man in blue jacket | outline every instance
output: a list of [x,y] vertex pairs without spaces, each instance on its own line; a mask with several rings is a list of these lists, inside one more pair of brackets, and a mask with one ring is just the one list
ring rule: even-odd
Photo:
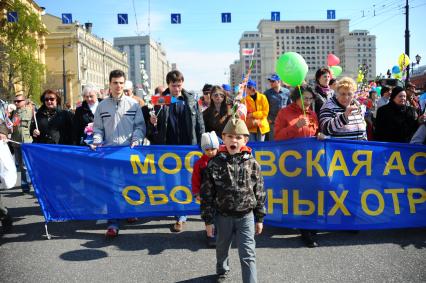
[[291,103],[290,96],[290,92],[288,89],[281,86],[281,79],[277,74],[273,74],[268,78],[271,88],[265,91],[264,94],[266,95],[269,105],[268,121],[270,126],[270,132],[267,134],[266,139],[268,141],[273,141],[274,139],[273,135],[274,131],[274,125],[276,116],[277,117],[279,110],[285,107]]

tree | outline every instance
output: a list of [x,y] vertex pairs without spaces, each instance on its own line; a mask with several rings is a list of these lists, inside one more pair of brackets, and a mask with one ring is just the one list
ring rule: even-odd
[[44,26],[38,14],[19,0],[0,1],[0,11],[15,11],[18,15],[18,22],[8,22],[6,17],[0,18],[0,98],[10,101],[15,96],[16,86],[21,85],[24,92],[30,99],[37,100],[41,93],[41,88],[44,76],[44,65],[40,63],[38,59],[39,45],[38,39],[40,35],[46,34],[47,30]]

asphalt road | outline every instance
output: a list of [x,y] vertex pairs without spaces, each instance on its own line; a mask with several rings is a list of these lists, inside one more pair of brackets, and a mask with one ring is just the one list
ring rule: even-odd
[[[49,223],[48,227],[52,240],[46,240],[44,228],[44,219],[33,194],[23,195],[19,190],[13,189],[0,192],[15,221],[13,230],[7,234],[0,234],[0,282],[215,282],[215,251],[206,247],[202,223],[199,217],[190,217],[185,231],[179,234],[172,234],[169,229],[174,218],[148,219],[132,224],[124,224],[117,239],[109,240],[104,239],[105,225],[90,221]],[[265,227],[263,234],[257,237],[257,265],[259,282],[426,282],[426,229],[414,229],[363,231],[357,234],[352,234],[345,232],[322,232],[317,237],[320,247],[312,249],[306,248],[302,245],[296,230]],[[229,282],[241,282],[241,274],[237,251],[234,246],[231,252],[231,277]]]

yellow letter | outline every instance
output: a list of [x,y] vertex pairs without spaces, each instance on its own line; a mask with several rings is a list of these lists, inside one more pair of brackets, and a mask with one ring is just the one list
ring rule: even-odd
[[[351,175],[352,176],[356,176],[359,172],[362,167],[365,166],[365,171],[366,169],[365,175],[367,176],[371,176],[372,155],[372,151],[366,150],[358,150],[353,153],[352,158],[353,161],[356,165]],[[359,160],[359,155],[366,155],[365,160]]]
[[319,150],[315,158],[316,159],[312,159],[313,155],[312,154],[312,150],[308,150],[307,152],[306,163],[307,176],[311,177],[313,173],[313,168],[314,166],[317,172],[320,177],[324,177],[325,175],[325,173],[322,167],[320,166],[319,161],[322,155],[324,155],[325,151],[326,150],[320,149],[322,150]]
[[[426,192],[424,189],[418,188],[408,188],[408,195],[407,195],[409,202],[410,209],[410,213],[416,213],[416,209],[415,204],[419,204],[425,202],[426,200]],[[420,198],[413,198],[413,195],[417,193],[418,194],[420,194]]]
[[351,215],[350,213],[344,204],[344,201],[348,193],[348,190],[344,190],[340,196],[341,197],[337,196],[337,195],[335,191],[328,191],[331,196],[335,202],[335,204],[329,212],[328,215],[332,216],[336,213],[339,208],[345,216],[349,216]]
[[282,214],[288,214],[288,190],[282,190],[282,198],[274,198],[273,195],[273,190],[268,188],[267,193],[268,213],[269,214],[273,214],[273,205],[276,204],[281,204],[282,206]]
[[[182,163],[180,158],[177,154],[173,153],[166,153],[162,155],[159,160],[158,163],[159,168],[165,173],[168,174],[174,174],[178,173],[181,169],[182,167]],[[164,163],[167,158],[171,158],[175,160],[176,164],[176,167],[173,169],[169,169],[164,166]],[[172,164],[168,163],[166,164],[170,166],[171,168]]]
[[[297,215],[310,215],[314,213],[315,209],[315,205],[313,201],[309,200],[300,200],[299,197],[299,192],[298,190],[294,190],[293,193],[293,206],[294,214]],[[306,210],[302,210],[298,207],[301,205],[307,205],[308,207],[308,209]]]
[[317,206],[318,211],[318,215],[324,215],[324,191],[318,191],[318,202]]
[[[256,151],[255,154],[255,158],[262,167],[261,171],[263,176],[273,176],[276,174],[277,170],[275,163],[274,165],[275,160],[275,156],[273,152],[269,151]],[[264,156],[268,157],[266,160],[262,160],[262,156]],[[271,168],[268,170],[264,169],[263,166]]]
[[[372,216],[376,216],[382,213],[384,209],[384,200],[380,192],[376,190],[372,189],[367,189],[369,190],[364,191],[361,197],[361,201],[362,207],[365,213]],[[367,204],[367,197],[370,195],[375,195],[379,203],[379,205],[377,209],[373,211],[374,210],[370,210]]]
[[[140,205],[144,203],[146,198],[144,193],[141,188],[140,188],[136,186],[129,186],[125,188],[124,189],[122,192],[123,197],[125,198],[126,202],[132,205]],[[135,201],[128,196],[128,192],[132,190],[135,191],[139,194],[140,198],[140,199]]]
[[[406,171],[403,164],[401,157],[401,155],[399,151],[396,151],[392,153],[392,154],[389,158],[388,162],[386,162],[386,166],[383,174],[384,176],[389,175],[390,170],[399,170],[401,175],[406,175]],[[396,160],[396,164],[392,164],[395,162]]]
[[[345,161],[341,150],[336,150],[330,163],[329,169],[328,172],[328,176],[332,176],[333,175],[335,171],[343,171],[343,172],[345,176],[349,176],[350,175]],[[337,165],[338,161],[340,165]]]
[[293,177],[297,176],[301,173],[302,169],[301,168],[297,168],[293,171],[291,172],[286,170],[285,163],[286,159],[288,156],[292,156],[296,159],[301,159],[302,157],[299,152],[295,151],[286,151],[282,153],[279,160],[279,167],[282,174],[289,177]]
[[[192,194],[190,190],[187,187],[183,186],[175,186],[170,193],[170,198],[171,196],[172,201],[181,204],[188,204],[192,202]],[[178,191],[182,191],[185,195],[186,193],[186,199],[184,200],[180,200],[176,198],[176,194]]]
[[425,169],[422,171],[417,171],[415,167],[415,164],[416,158],[421,157],[426,158],[426,152],[417,152],[410,157],[409,162],[409,171],[414,175],[418,176],[425,175],[426,173],[426,169]]
[[192,174],[193,172],[193,168],[191,166],[191,158],[194,156],[202,157],[202,153],[198,151],[190,151],[185,157],[185,162],[184,160],[186,170],[190,173]]
[[137,168],[138,166],[141,170],[142,175],[143,174],[147,174],[148,172],[148,166],[150,166],[152,174],[156,174],[156,168],[154,162],[154,155],[152,154],[147,154],[145,157],[143,166],[141,163],[139,155],[131,155],[130,158],[131,165],[133,169],[133,174],[138,174],[138,170]]
[[403,188],[400,188],[396,189],[386,189],[385,188],[384,193],[390,193],[392,196],[394,208],[394,213],[396,214],[400,214],[400,208],[399,204],[398,193],[404,193],[404,189]]
[[164,194],[156,194],[153,192],[158,191],[164,191],[164,186],[147,186],[147,192],[150,200],[150,204],[153,205],[157,205],[166,204],[168,203],[168,199],[166,195]]

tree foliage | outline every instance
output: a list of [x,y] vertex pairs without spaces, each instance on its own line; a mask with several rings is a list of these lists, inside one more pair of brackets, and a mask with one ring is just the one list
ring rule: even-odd
[[11,0],[9,1],[1,1],[0,10],[13,11],[17,12],[18,16],[18,22],[8,22],[6,17],[0,18],[0,95],[2,99],[12,100],[15,94],[15,90],[16,85],[21,85],[26,95],[32,99],[36,99],[40,96],[44,73],[44,65],[40,63],[38,58],[39,48],[39,44],[38,39],[39,35],[46,34],[47,31],[39,17],[31,8],[24,4],[19,0]]

